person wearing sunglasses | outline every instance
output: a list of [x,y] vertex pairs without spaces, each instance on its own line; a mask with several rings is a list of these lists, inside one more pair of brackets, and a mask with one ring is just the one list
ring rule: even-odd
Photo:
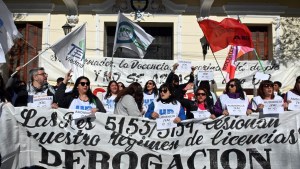
[[216,117],[223,115],[226,116],[230,115],[230,113],[226,107],[233,103],[237,105],[240,105],[247,108],[246,109],[245,115],[250,115],[252,112],[251,107],[249,103],[249,101],[241,86],[241,84],[240,80],[236,79],[231,79],[226,85],[226,87],[225,92],[221,95],[217,101],[214,106],[214,113]]
[[148,105],[152,103],[154,99],[158,96],[158,89],[155,82],[152,80],[148,80],[145,84],[143,91],[144,99],[143,103],[143,107],[144,111],[147,111],[148,107]]
[[165,83],[160,86],[158,98],[153,101],[148,107],[148,109],[145,115],[145,117],[149,118],[150,119],[156,119],[161,117],[164,116],[163,111],[164,113],[166,109],[171,110],[168,115],[174,115],[176,116],[173,121],[175,123],[180,123],[181,121],[186,119],[186,116],[183,108],[180,103],[180,102],[175,99],[174,93],[171,86],[170,85]]
[[133,116],[138,117],[142,116],[143,106],[143,93],[142,86],[137,82],[133,82],[127,87],[123,90],[119,92],[115,100],[115,103],[116,105],[114,110],[114,114],[122,115],[127,116]]
[[[289,107],[289,110],[300,110],[300,106],[297,104],[293,104],[298,101],[299,103],[300,97],[300,77],[299,75],[296,79],[293,89],[287,92],[285,96],[284,100],[287,105],[287,107]],[[290,108],[289,105],[291,103],[296,106],[292,106],[290,105]]]
[[75,110],[80,110],[89,111],[92,113],[100,112],[102,113],[106,113],[106,111],[103,105],[99,99],[94,95],[93,94],[90,88],[90,81],[87,77],[83,76],[78,77],[71,92],[65,93],[67,82],[71,79],[72,75],[71,74],[71,69],[66,75],[63,81],[59,86],[56,92],[55,96],[58,102],[59,107],[64,108]]
[[[19,88],[19,86],[14,86],[20,81],[17,74],[14,76],[9,78],[9,79],[6,85],[6,89],[15,92],[13,98],[14,96],[14,103],[13,101],[14,106],[25,106],[37,108],[37,107],[50,108],[56,108],[58,107],[54,97],[55,93],[55,89],[47,82],[48,75],[43,67],[36,67],[38,68],[34,68],[29,71],[29,76],[30,80],[26,85]],[[23,68],[20,66],[16,68],[16,71],[19,71]]]
[[110,81],[107,88],[107,91],[108,92],[104,93],[104,98],[103,96],[102,102],[104,106],[107,111],[107,113],[112,114],[114,113],[115,103],[115,97],[116,99],[118,92],[119,94],[119,87],[117,81],[111,80],[113,81]]
[[[283,101],[283,98],[280,96],[276,94],[274,94],[274,83],[271,81],[269,80],[265,80],[260,83],[257,93],[258,95],[254,97],[253,98],[251,101],[251,105],[252,109],[254,112],[258,112],[260,113],[259,116],[261,117],[274,116],[273,114],[265,115],[263,113],[263,109],[265,105],[264,106],[264,101],[270,100]],[[287,106],[281,105],[285,107]]]
[[213,105],[213,100],[214,99],[210,98],[209,92],[205,89],[207,88],[202,87],[198,87],[196,91],[195,92],[195,102],[192,108],[190,109],[193,111],[199,111],[206,110],[211,113],[210,119],[215,119],[216,117],[213,112],[213,108],[214,104]]

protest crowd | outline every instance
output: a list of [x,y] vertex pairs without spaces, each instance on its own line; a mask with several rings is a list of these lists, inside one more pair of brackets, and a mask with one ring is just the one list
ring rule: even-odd
[[[118,84],[123,84],[122,82],[110,81],[106,89],[102,88],[99,95],[96,89],[92,92],[90,80],[84,76],[78,77],[71,89],[67,89],[68,82],[72,76],[71,69],[63,78],[59,76],[57,86],[50,85],[47,80],[48,73],[41,67],[30,70],[30,81],[26,82],[20,80],[17,74],[11,78],[5,83],[1,76],[1,102],[14,104],[14,106],[43,107],[51,109],[63,108],[75,110],[84,110],[93,113],[99,112],[101,113],[118,114],[128,116],[134,116],[155,119],[166,116],[172,118],[174,123],[179,123],[183,120],[195,118],[195,114],[209,112],[208,118],[214,119],[220,116],[239,115],[250,115],[254,113],[259,113],[260,117],[276,115],[276,112],[270,113],[266,113],[267,109],[275,100],[279,109],[283,111],[295,110],[299,110],[296,102],[300,97],[300,76],[296,77],[294,88],[285,93],[280,92],[280,82],[276,81],[265,80],[261,81],[257,90],[257,96],[249,99],[244,90],[239,79],[232,79],[226,83],[226,87],[220,97],[210,90],[210,82],[206,80],[199,83],[195,83],[194,67],[191,68],[190,78],[187,83],[179,84],[179,77],[175,73],[179,64],[175,63],[164,84],[158,87],[153,79],[148,80],[143,87],[137,81],[126,87]],[[194,98],[189,98],[185,97],[188,90],[194,90]],[[173,111],[167,112],[162,111],[167,108]]]
[[[260,166],[267,169],[274,167],[281,168],[288,163],[287,168],[299,167],[300,147],[299,133],[300,89],[300,76],[293,77],[294,86],[286,92],[281,91],[282,83],[277,79],[272,82],[271,74],[267,74],[258,56],[258,62],[249,68],[256,73],[253,77],[253,88],[247,86],[247,90],[254,90],[253,95],[248,95],[243,85],[245,79],[235,77],[235,70],[241,68],[236,65],[236,59],[249,52],[256,52],[250,30],[237,19],[226,18],[220,22],[207,19],[197,21],[203,32],[205,44],[213,53],[229,47],[229,51],[223,67],[201,65],[180,60],[160,63],[161,60],[149,64],[142,60],[147,53],[147,49],[155,38],[148,34],[138,25],[119,12],[112,52],[111,62],[108,58],[100,61],[86,59],[86,22],[22,65],[18,63],[14,72],[5,81],[0,72],[0,168],[87,168],[139,168],[164,168],[208,168],[216,169],[221,166],[225,168],[240,168]],[[1,0],[0,7],[4,7],[7,16],[0,15],[1,26],[11,26],[5,31],[9,37],[0,39],[0,56],[5,56],[13,45],[13,40],[20,39],[21,36],[13,22],[12,15]],[[53,61],[60,64],[59,71],[64,72],[60,68],[64,67],[67,73],[58,75],[55,83],[48,80],[48,73],[59,74],[48,69],[42,61],[27,67],[30,62],[40,56],[49,48],[54,52]],[[135,53],[138,59],[125,58],[113,60],[118,48],[125,48]],[[95,61],[92,72],[96,75],[94,79],[85,70]],[[219,74],[219,70],[224,79],[214,78],[214,73]],[[131,82],[119,77],[124,73]],[[184,69],[187,76],[180,74],[179,68]],[[224,88],[218,88],[217,84],[225,84]],[[225,79],[222,71],[228,72]],[[220,35],[217,39],[210,35]],[[216,42],[222,39],[222,43]]]

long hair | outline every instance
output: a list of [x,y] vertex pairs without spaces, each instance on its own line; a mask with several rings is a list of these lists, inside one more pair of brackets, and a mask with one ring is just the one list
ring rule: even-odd
[[[263,99],[265,99],[266,96],[263,90],[264,85],[271,85],[271,86],[273,90],[274,91],[274,86],[272,85],[274,85],[272,81],[268,80],[263,80],[260,84],[257,92],[259,96]],[[271,96],[271,99],[274,99],[275,95],[274,96],[274,92],[273,92]]]
[[239,79],[233,78],[235,79],[231,79],[226,85],[226,89],[225,93],[228,94],[229,94],[229,85],[231,82],[235,82],[236,88],[236,92],[234,93],[238,93],[240,94],[240,98],[243,100],[245,100],[245,97],[243,89],[241,86],[241,83]]
[[110,81],[108,85],[106,95],[105,93],[104,99],[106,99],[112,96],[111,89],[110,88],[113,83],[115,83],[117,85],[118,89],[119,92],[119,89],[117,81],[113,80],[111,81]]
[[[121,86],[124,90],[126,88],[124,84],[122,83],[124,82],[119,82],[117,83],[119,87],[119,84],[121,84]],[[119,88],[119,90],[120,90],[120,89]]]
[[206,96],[205,103],[205,108],[207,108],[209,102],[210,105],[210,101],[209,100],[213,101],[211,100],[213,99],[210,99],[209,95],[210,97],[208,90],[207,92],[206,88],[202,87],[198,87],[195,93],[195,99],[198,104],[197,96],[196,96],[198,92],[198,91],[203,90],[204,91]]
[[[207,91],[206,88],[202,87],[198,87],[195,93],[195,95],[201,90],[205,92],[206,96],[206,98],[204,102],[204,105],[207,110],[212,113],[213,107],[214,106],[213,99],[209,97],[210,95],[210,91]],[[198,101],[196,97],[195,99],[198,104]]]
[[153,80],[149,80],[145,83],[144,90],[143,89],[144,93],[148,93],[149,91],[147,88],[147,84],[150,82],[152,82],[154,87],[152,90],[152,94],[153,92],[156,97],[158,94],[158,89],[156,84]]
[[201,81],[199,85],[199,87],[204,88],[208,91],[210,91],[210,86],[209,81],[205,80],[206,81]]
[[[77,88],[81,80],[83,79],[88,80],[86,81],[90,83],[90,81],[87,77],[83,76],[81,76],[77,78],[71,93],[72,93],[73,97],[74,97],[78,98],[79,96],[78,88]],[[94,96],[93,93],[91,91],[90,85],[86,93],[86,94],[89,99],[89,103],[93,103],[96,104],[95,100],[96,98],[95,94]]]
[[[171,103],[175,105],[177,103],[175,97],[174,89],[173,88],[170,84],[165,83],[161,85],[159,89],[159,94],[157,100],[158,101],[162,101],[167,103]],[[163,90],[167,90],[165,89],[169,90],[170,94],[171,94],[168,99],[164,100],[162,99],[160,94]]]
[[300,95],[300,89],[298,88],[297,87],[297,82],[299,82],[300,81],[300,77],[299,75],[296,79],[294,87],[291,91],[296,94],[299,95]]
[[127,87],[119,92],[115,100],[115,103],[117,103],[122,97],[126,95],[130,95],[134,98],[139,110],[142,111],[143,107],[143,92],[142,87],[138,82],[134,82],[132,83]]

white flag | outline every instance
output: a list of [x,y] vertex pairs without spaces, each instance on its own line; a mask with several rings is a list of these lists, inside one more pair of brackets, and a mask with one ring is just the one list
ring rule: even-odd
[[14,23],[13,17],[11,12],[9,11],[7,7],[2,0],[0,0],[0,46],[0,63],[5,63],[5,55],[11,48],[14,44],[13,40],[21,37],[21,35],[18,31]]
[[86,23],[85,23],[73,31],[68,34],[60,40],[50,47],[54,52],[59,60],[61,61],[65,68],[69,70],[72,69],[73,73],[72,80],[74,81],[79,77],[84,75],[85,50],[86,48]]
[[133,22],[129,19],[119,12],[117,25],[116,28],[116,32],[114,41],[113,54],[113,56],[118,47],[122,47],[127,48],[134,51],[138,54],[140,58],[143,58],[149,45],[151,44],[154,39],[151,35],[147,34],[140,26]]

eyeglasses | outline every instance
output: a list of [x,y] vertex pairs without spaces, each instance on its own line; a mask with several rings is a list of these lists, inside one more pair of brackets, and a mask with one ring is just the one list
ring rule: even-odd
[[266,88],[273,87],[275,86],[273,84],[266,84],[262,86]]
[[230,84],[229,87],[233,88],[233,87],[237,86],[234,84]]
[[168,91],[168,89],[163,89],[165,90],[160,89],[159,91],[163,93],[167,93]]
[[197,93],[196,96],[206,96],[206,94],[204,93]]
[[153,85],[153,83],[147,83],[147,85]]
[[45,73],[39,73],[41,74],[37,74],[35,75],[47,76],[49,74]]
[[86,86],[84,85],[90,86],[90,82],[80,82],[81,87],[82,86]]

